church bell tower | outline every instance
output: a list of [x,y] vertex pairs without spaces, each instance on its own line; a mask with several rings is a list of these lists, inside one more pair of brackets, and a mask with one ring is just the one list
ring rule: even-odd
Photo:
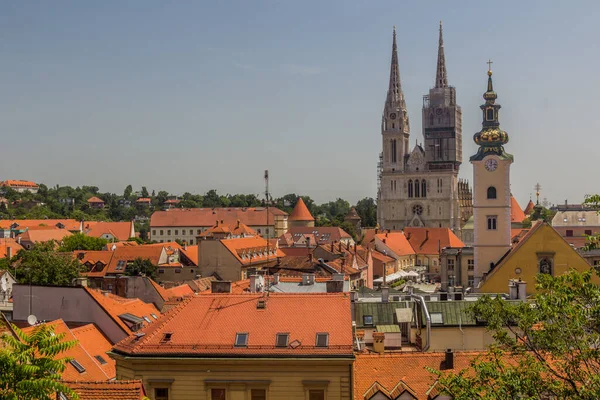
[[489,62],[487,91],[483,95],[485,103],[480,107],[483,113],[482,130],[474,135],[474,141],[479,147],[477,153],[470,158],[473,168],[474,249],[475,266],[474,283],[476,287],[483,277],[502,257],[511,247],[511,221],[510,166],[513,161],[513,156],[504,150],[504,146],[508,141],[508,134],[500,129],[499,114],[500,105],[496,103],[497,95],[493,90],[491,60]]

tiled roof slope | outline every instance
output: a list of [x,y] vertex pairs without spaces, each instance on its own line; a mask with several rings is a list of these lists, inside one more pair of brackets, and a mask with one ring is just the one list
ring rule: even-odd
[[[445,357],[445,353],[426,353],[410,352],[412,353],[372,354],[358,354],[354,363],[354,399],[359,400],[369,399],[376,394],[377,389],[382,389],[388,393],[392,393],[396,387],[400,388],[391,398],[395,398],[407,389],[415,396],[417,400],[430,400],[427,394],[436,382],[436,376],[428,371],[426,367],[438,370],[443,368]],[[454,371],[459,371],[469,367],[471,361],[481,354],[477,352],[454,352]],[[378,384],[378,388],[370,391],[374,384]]]
[[44,226],[53,226],[55,227],[59,224],[63,224],[66,230],[73,231],[79,231],[81,228],[81,222],[74,219],[33,219],[29,220],[25,219],[26,220],[0,220],[0,228],[8,229],[12,224],[17,224],[19,229],[23,229],[27,227]]
[[[311,240],[312,245],[330,244],[328,243],[338,242],[342,239],[350,239],[353,237],[339,227],[291,227],[287,232],[287,234],[291,234],[292,243],[296,241],[299,235],[314,235],[315,240]],[[281,240],[280,242],[283,246],[287,237]]]
[[58,242],[62,241],[65,237],[73,235],[72,233],[65,229],[60,229],[34,229],[28,230],[20,235],[22,241],[28,241],[34,243],[38,243],[50,241],[54,240]]
[[[98,362],[89,354],[81,343],[77,343],[74,347],[57,355],[56,358],[61,358],[68,357],[72,358],[86,369],[80,373],[71,363],[67,363],[65,369],[62,374],[62,379],[69,380],[91,380],[95,381],[108,380],[112,378],[100,367]],[[73,341],[77,339],[69,329],[62,319],[58,319],[47,324],[54,326],[54,332],[58,334],[65,333],[64,341]],[[23,328],[23,332],[31,335],[36,326]]]
[[124,381],[90,381],[86,382],[68,381],[63,381],[67,386],[78,394],[80,400],[143,400],[145,393],[141,380],[126,380]]
[[181,284],[183,285],[176,286],[166,290],[170,298],[173,297],[184,297],[194,295],[194,292],[188,284]]
[[525,215],[529,215],[533,212],[535,205],[531,199],[530,199],[524,210],[523,210]]
[[221,242],[241,264],[253,264],[270,261],[274,261],[279,257],[284,257],[285,253],[278,249],[269,246],[267,241],[263,237],[255,236],[257,237],[242,238],[222,239]]
[[[98,330],[94,324],[89,324],[83,326],[71,329],[71,331],[80,344],[92,358],[96,363],[108,376],[111,380],[116,377],[116,362],[105,353],[109,352],[112,348],[112,345],[99,329]],[[100,356],[102,360],[97,359],[96,356]]]
[[299,198],[292,212],[289,216],[288,220],[293,221],[314,221],[314,217],[311,214],[302,198]]
[[155,227],[209,227],[213,226],[216,220],[223,220],[226,225],[235,225],[237,220],[239,220],[249,226],[260,226],[273,225],[275,216],[284,216],[288,214],[274,207],[269,207],[268,212],[266,208],[262,207],[254,208],[221,208],[173,209],[166,211],[157,211],[153,213],[151,217],[150,226]]
[[448,228],[436,228],[414,227],[406,227],[404,233],[416,254],[438,254],[440,249],[446,247],[456,247],[460,248],[465,247],[464,243]]
[[[271,294],[267,297],[263,294],[200,294],[185,301],[162,316],[157,322],[141,330],[146,335],[140,338],[130,337],[118,343],[113,351],[134,356],[153,355],[227,356],[282,357],[317,357],[328,356],[353,357],[350,300],[348,294]],[[316,334],[325,332],[329,334],[328,347],[316,347]],[[276,335],[283,332],[289,333],[288,347],[276,347]],[[248,333],[247,347],[234,347],[237,333]],[[259,308],[259,301],[264,301],[264,308]]]
[[16,187],[23,188],[39,188],[39,187],[35,182],[22,180],[8,180],[0,182],[0,186]]
[[133,225],[134,225],[132,221],[126,222],[100,222],[90,221],[84,223],[84,232],[89,236],[96,237],[100,237],[104,234],[111,234],[116,237],[120,241],[125,241],[135,236]]
[[18,251],[22,250],[23,248],[15,239],[9,238],[2,238],[4,239],[0,239],[0,257],[5,258],[3,257],[7,257],[8,248],[10,247],[12,250],[12,256],[16,255]]
[[511,222],[521,223],[522,221],[526,219],[526,216],[524,212],[520,206],[515,198],[511,194]]
[[386,233],[376,234],[375,237],[385,244],[392,251],[398,256],[407,255],[413,255],[416,253],[410,243],[402,232],[390,232]]
[[86,201],[89,203],[103,203],[105,202],[101,199],[95,196],[93,196]]

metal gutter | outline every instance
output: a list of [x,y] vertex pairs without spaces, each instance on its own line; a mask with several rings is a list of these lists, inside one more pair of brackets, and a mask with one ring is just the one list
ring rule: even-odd
[[[421,304],[422,309],[426,319],[426,331],[427,343],[425,347],[424,347],[422,351],[425,352],[430,349],[431,329],[431,318],[424,299],[423,296],[419,295],[411,294],[411,298],[413,298],[416,302]],[[417,321],[418,324],[421,324],[421,321]]]

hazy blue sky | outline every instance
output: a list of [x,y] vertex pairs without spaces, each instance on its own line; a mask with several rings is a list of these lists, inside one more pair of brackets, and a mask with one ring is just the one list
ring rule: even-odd
[[0,1],[0,130],[3,152],[0,163],[0,179],[28,179],[52,185],[97,185],[102,190],[120,192],[128,184],[178,192],[202,193],[213,187],[224,193],[262,193],[264,169],[269,169],[274,197],[291,192],[310,195],[319,203],[341,197],[353,201],[376,194],[376,165],[381,147],[380,123],[389,73],[392,25],[397,25],[401,77],[411,120],[411,142],[422,141],[421,116],[422,97],[434,83],[439,19],[444,21],[445,50],[450,84],[457,87],[458,103],[463,107],[464,161],[460,176],[471,179],[472,170],[467,158],[476,151],[471,136],[481,128],[480,106],[486,83],[487,58],[493,59],[494,83],[502,106],[501,125],[511,136],[506,149],[515,156],[511,177],[513,192],[523,207],[538,180],[543,187],[543,193],[551,202],[580,201],[586,193],[600,191],[595,179],[597,154],[600,144],[600,44],[600,1],[365,1],[219,0],[193,1],[56,1]]

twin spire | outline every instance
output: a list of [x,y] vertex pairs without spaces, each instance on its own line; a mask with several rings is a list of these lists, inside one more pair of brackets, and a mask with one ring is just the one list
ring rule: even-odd
[[439,34],[438,56],[437,63],[436,81],[435,88],[444,88],[448,87],[447,73],[446,68],[445,61],[445,57],[443,44],[443,40],[442,21],[440,21]]

